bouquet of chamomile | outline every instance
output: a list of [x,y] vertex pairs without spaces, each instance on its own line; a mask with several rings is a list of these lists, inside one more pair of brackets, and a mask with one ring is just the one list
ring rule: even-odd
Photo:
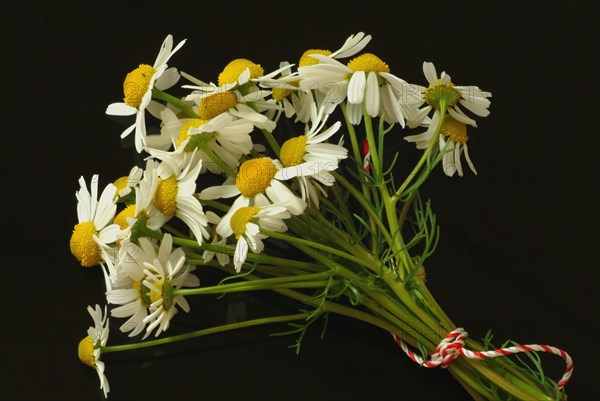
[[[448,177],[477,173],[468,148],[469,132],[478,119],[489,115],[491,93],[471,85],[461,85],[429,62],[423,62],[424,81],[412,85],[396,75],[381,58],[365,51],[372,37],[361,32],[347,38],[336,51],[312,49],[271,72],[247,59],[235,59],[225,66],[215,82],[170,66],[185,40],[175,46],[171,34],[166,37],[153,64],[140,64],[125,76],[123,102],[110,104],[105,113],[114,116],[129,116],[132,123],[120,136],[134,135],[135,149],[144,159],[121,178],[109,177],[107,185],[99,190],[99,176],[81,177],[76,195],[78,219],[69,242],[72,254],[83,267],[97,266],[103,271],[106,299],[100,305],[87,308],[94,322],[77,348],[80,360],[97,371],[105,397],[110,390],[102,355],[165,344],[252,326],[287,323],[298,344],[314,322],[336,314],[356,319],[385,330],[417,367],[446,367],[474,400],[566,400],[565,387],[574,365],[566,351],[547,345],[507,342],[498,347],[491,346],[491,336],[479,342],[468,338],[466,330],[455,325],[426,288],[425,263],[435,249],[440,231],[430,203],[420,197],[419,190],[434,169],[441,168]],[[179,312],[192,313],[188,299],[194,296],[227,294],[252,291],[270,291],[287,298],[298,307],[289,314],[263,317],[169,336],[169,328]],[[558,382],[544,375],[537,352],[551,352],[565,359],[567,370]],[[397,155],[383,150],[390,145],[408,147],[417,154],[414,166],[403,166],[409,173],[399,178]],[[125,344],[112,344],[108,338],[110,322],[133,339]],[[199,277],[205,269],[214,269],[225,278],[216,285],[201,285]],[[187,94],[177,97],[167,92],[176,85]]]

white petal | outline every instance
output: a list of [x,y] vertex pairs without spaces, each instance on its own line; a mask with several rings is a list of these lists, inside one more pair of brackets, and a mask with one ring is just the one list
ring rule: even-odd
[[437,82],[438,78],[436,70],[434,64],[430,62],[424,62],[423,65],[423,71],[425,76],[427,80],[430,84],[434,84]]
[[375,117],[379,115],[380,101],[379,86],[377,76],[377,74],[373,72],[370,72],[367,77],[366,90],[366,108],[368,113],[371,117]]
[[366,77],[364,71],[356,71],[352,76],[349,83],[348,90],[348,102],[354,104],[361,104],[364,98],[366,83]]
[[106,110],[105,113],[109,115],[118,116],[127,116],[135,114],[137,111],[137,109],[128,105],[124,103],[113,103],[109,105],[108,105]]

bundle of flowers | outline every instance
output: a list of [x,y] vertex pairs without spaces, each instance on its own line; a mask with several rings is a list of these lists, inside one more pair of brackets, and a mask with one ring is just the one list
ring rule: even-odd
[[[308,327],[325,316],[340,315],[366,322],[388,332],[417,367],[446,367],[474,400],[566,400],[564,388],[574,368],[571,358],[562,349],[540,344],[523,345],[508,341],[498,348],[491,345],[490,336],[480,342],[469,338],[466,330],[453,324],[427,288],[425,263],[435,250],[440,230],[430,204],[418,192],[431,173],[440,167],[448,177],[478,174],[468,149],[469,134],[477,125],[476,119],[489,116],[491,94],[476,86],[456,84],[446,72],[439,73],[431,62],[423,62],[424,85],[407,83],[376,55],[364,52],[372,37],[361,32],[348,38],[336,51],[309,49],[294,63],[282,62],[277,70],[266,73],[262,66],[244,58],[228,63],[213,84],[170,66],[173,57],[186,41],[174,45],[171,34],[165,40],[153,65],[141,64],[125,76],[123,102],[110,104],[105,113],[115,116],[132,116],[132,123],[120,137],[134,136],[135,150],[144,155],[143,163],[99,190],[99,176],[81,177],[76,195],[78,220],[69,243],[72,254],[85,267],[100,266],[106,289],[105,307],[87,307],[95,323],[79,345],[79,359],[96,370],[105,396],[110,391],[102,356],[107,353],[150,347],[251,326],[287,323],[298,347]],[[179,312],[190,312],[189,297],[222,294],[269,290],[289,299],[298,307],[293,313],[259,318],[168,336],[169,328]],[[568,369],[558,383],[543,374],[537,352],[551,352],[564,358]],[[397,152],[390,157],[389,150],[406,146],[421,155],[405,176],[399,177]],[[109,321],[133,339],[122,344],[109,344]],[[225,277],[218,285],[201,285],[199,277],[209,268]],[[183,80],[178,89],[187,93],[180,97],[166,92]],[[509,357],[522,352],[527,358]]]

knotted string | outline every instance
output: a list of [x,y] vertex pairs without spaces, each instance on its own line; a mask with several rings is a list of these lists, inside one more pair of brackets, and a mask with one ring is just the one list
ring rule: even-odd
[[545,352],[554,354],[563,358],[567,365],[566,370],[562,377],[558,383],[558,388],[561,389],[567,384],[572,374],[574,366],[572,358],[562,349],[546,345],[533,344],[523,345],[517,345],[509,347],[486,351],[473,351],[465,348],[465,340],[469,334],[462,328],[457,328],[444,337],[434,351],[428,360],[424,361],[421,357],[417,355],[396,335],[391,333],[396,342],[409,357],[415,362],[428,368],[434,368],[439,366],[445,368],[455,359],[460,355],[472,359],[486,359],[498,357],[524,352]]

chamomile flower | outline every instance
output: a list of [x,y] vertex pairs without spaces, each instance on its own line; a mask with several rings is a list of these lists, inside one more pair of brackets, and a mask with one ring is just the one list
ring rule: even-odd
[[461,158],[463,154],[472,172],[478,174],[469,155],[467,141],[468,141],[467,128],[466,124],[457,120],[450,116],[447,116],[444,121],[439,138],[440,144],[440,149],[445,150],[442,162],[444,173],[449,176],[453,176],[455,172],[462,177],[463,173]]
[[490,92],[484,92],[476,86],[457,86],[451,81],[451,77],[444,72],[438,77],[434,64],[430,62],[423,62],[423,72],[429,84],[428,88],[424,89],[423,99],[428,105],[423,109],[427,112],[433,108],[438,111],[440,106],[440,102],[443,98],[447,107],[447,112],[456,120],[474,127],[477,127],[476,121],[466,115],[461,109],[459,105],[463,106],[471,112],[480,117],[485,117],[489,115],[489,107],[491,102],[488,98],[492,96]]
[[176,305],[187,313],[190,309],[188,303],[183,296],[174,295],[173,291],[185,285],[190,286],[199,286],[199,280],[186,272],[189,267],[185,263],[185,253],[180,247],[172,251],[172,238],[170,234],[165,234],[152,262],[144,262],[144,277],[141,283],[145,288],[150,304],[149,313],[143,320],[143,324],[148,324],[147,333],[151,333],[156,328],[155,336],[168,329],[171,319],[178,312]]
[[143,175],[143,170],[136,166],[134,166],[129,172],[128,176],[124,176],[119,178],[113,183],[117,189],[115,197],[120,199],[124,198],[130,194],[135,188],[139,183]]
[[75,193],[78,201],[77,208],[78,219],[79,223],[75,225],[70,241],[70,250],[83,267],[90,267],[106,262],[111,269],[112,263],[112,248],[109,246],[120,238],[120,229],[118,225],[111,224],[116,212],[116,206],[114,200],[117,189],[113,184],[109,184],[103,191],[98,201],[98,175],[93,175],[91,182],[91,195],[83,177],[79,178],[80,190]]
[[[202,207],[198,199],[194,196],[196,192],[196,181],[201,170],[202,162],[192,163],[172,155],[164,155],[160,164],[156,167],[158,176],[158,182],[152,200],[153,205],[168,219],[176,216],[186,224],[190,229],[198,243],[202,244],[203,238],[208,238],[207,224],[207,220]],[[192,155],[191,160],[195,160]]]
[[[146,276],[144,272],[148,264],[152,265],[158,256],[156,247],[153,242],[146,238],[139,238],[137,245],[131,242],[122,243],[119,253],[119,261],[116,266],[119,277],[113,281],[112,289],[106,292],[108,303],[122,305],[111,310],[111,316],[119,318],[130,318],[119,328],[123,332],[129,332],[130,338],[139,334],[147,327],[144,319],[148,316],[150,307],[152,303],[150,297],[150,289],[142,284]],[[183,266],[176,277],[181,286],[188,287],[199,286],[199,281],[197,277],[190,274],[190,266]],[[144,337],[145,338],[150,334],[149,330]]]
[[157,190],[159,182],[158,171],[158,167],[159,163],[151,159],[147,161],[143,176],[137,187],[135,187],[135,204],[129,205],[115,216],[114,223],[118,225],[122,230],[121,235],[122,239],[129,239],[133,235],[135,241],[138,235],[134,233],[137,222],[152,230],[159,230],[169,219],[153,204],[153,198]]
[[205,188],[199,195],[201,199],[210,199],[229,198],[238,196],[221,222],[228,221],[238,208],[252,206],[256,203],[263,204],[270,203],[284,205],[294,216],[302,213],[306,206],[305,201],[297,197],[282,181],[293,177],[277,177],[277,174],[283,167],[279,161],[266,157],[261,157],[248,160],[241,164],[235,178],[235,185],[227,181],[221,186]]
[[204,120],[210,120],[215,117],[224,113],[230,114],[238,119],[243,119],[249,121],[256,127],[260,129],[264,129],[270,132],[276,127],[276,123],[261,113],[273,109],[280,108],[272,102],[267,101],[266,97],[270,95],[271,91],[261,90],[255,86],[249,87],[245,95],[235,89],[228,89],[227,85],[223,87],[216,87],[183,86],[187,88],[194,89],[193,93],[187,96],[185,100],[194,101],[199,117]]
[[332,186],[335,180],[330,171],[337,169],[339,161],[347,157],[347,150],[344,146],[324,142],[338,131],[341,125],[339,121],[323,131],[322,130],[329,116],[321,109],[318,114],[313,108],[311,124],[306,126],[306,134],[289,139],[281,146],[280,159],[284,168],[278,171],[274,178],[285,179],[297,177],[299,181],[303,200],[310,198],[318,208],[319,202],[317,188],[322,190],[321,186],[314,181],[327,186]]
[[131,132],[135,130],[135,143],[136,149],[140,154],[146,143],[145,111],[148,107],[150,112],[158,107],[158,103],[151,101],[153,88],[164,90],[169,88],[176,84],[180,76],[175,68],[167,68],[167,63],[172,56],[184,45],[185,40],[181,41],[173,50],[173,40],[172,35],[168,35],[162,45],[159,53],[153,65],[144,64],[140,64],[139,67],[127,74],[123,85],[124,93],[124,102],[110,104],[106,111],[107,114],[117,116],[136,115],[136,121],[122,133],[121,138],[128,136]]
[[[207,169],[214,173],[220,173],[224,170],[213,160],[208,156],[206,152],[215,154],[224,164],[226,168],[232,170],[238,166],[241,157],[250,153],[253,147],[252,140],[250,134],[255,127],[246,120],[235,118],[227,113],[219,115],[210,121],[190,118],[180,119],[170,110],[166,109],[161,114],[164,123],[161,129],[162,134],[170,137],[175,151],[169,152],[147,149],[152,156],[161,159],[169,155],[176,158],[185,159],[182,163],[196,163],[198,159],[202,161],[201,173]],[[189,161],[192,155],[196,157],[196,161]]]
[[298,64],[301,67],[305,67],[317,64],[321,61],[313,56],[315,54],[321,55],[336,59],[341,59],[350,57],[362,51],[370,41],[372,39],[371,35],[365,35],[362,31],[354,35],[349,36],[344,43],[341,48],[333,52],[321,49],[310,49],[305,51],[301,57]]
[[390,67],[378,57],[370,53],[365,53],[351,60],[346,66],[332,57],[314,53],[310,56],[320,61],[320,63],[298,69],[301,78],[300,85],[302,89],[307,90],[315,88],[328,94],[329,101],[337,105],[347,98],[347,108],[348,120],[353,124],[359,124],[363,116],[363,109],[372,117],[383,116],[388,123],[400,123],[404,128],[406,119],[411,120],[415,118],[417,109],[422,103],[419,91],[405,81],[390,73]]
[[292,217],[286,207],[268,204],[264,199],[257,201],[254,206],[239,207],[229,218],[223,218],[217,227],[217,233],[225,238],[234,235],[237,241],[234,256],[234,265],[237,272],[239,272],[247,257],[249,248],[255,254],[261,253],[264,248],[263,239],[268,237],[260,232],[261,228],[271,231],[282,232],[288,230],[284,220]]
[[100,388],[103,390],[105,399],[110,390],[108,381],[104,373],[105,369],[105,365],[101,358],[102,347],[106,346],[108,340],[109,330],[109,324],[105,306],[104,314],[98,304],[93,308],[89,305],[87,309],[94,322],[94,326],[88,328],[88,336],[81,340],[78,347],[78,355],[80,360],[85,364],[95,369],[98,375],[100,382]]
[[229,90],[238,87],[242,87],[247,84],[254,85],[259,84],[271,86],[279,83],[275,77],[282,72],[287,69],[287,66],[280,66],[280,68],[270,73],[265,75],[262,66],[247,59],[240,58],[231,61],[218,76],[218,85],[225,90]]

